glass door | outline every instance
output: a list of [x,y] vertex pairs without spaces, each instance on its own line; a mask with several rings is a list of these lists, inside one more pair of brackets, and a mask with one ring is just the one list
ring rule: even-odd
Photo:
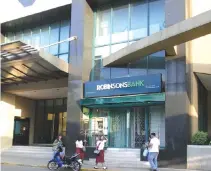
[[13,145],[28,145],[29,143],[29,130],[30,120],[27,118],[23,118],[15,117],[14,126],[14,130]]
[[109,147],[119,148],[123,148],[127,146],[127,122],[126,124],[127,118],[127,111],[128,110],[119,108],[117,109],[111,109],[109,115]]
[[49,136],[51,136],[47,139],[49,139],[49,143],[53,142],[55,138],[55,134],[54,136],[55,132],[55,118],[56,118],[54,113],[48,113],[47,117],[48,123],[48,132],[50,133]]
[[58,134],[63,134],[61,135],[66,136],[66,130],[67,116],[67,112],[60,112],[59,115],[59,127]]
[[52,142],[57,138],[59,134],[62,134],[64,137],[66,134],[66,132],[67,112],[61,112],[59,113],[48,113],[48,126],[50,134],[50,142]]
[[146,121],[147,121],[145,117],[146,108],[142,107],[133,107],[131,110],[130,124],[131,128],[130,130],[131,132],[131,148],[141,148],[144,143],[145,143],[146,135],[148,132],[145,127],[146,127]]

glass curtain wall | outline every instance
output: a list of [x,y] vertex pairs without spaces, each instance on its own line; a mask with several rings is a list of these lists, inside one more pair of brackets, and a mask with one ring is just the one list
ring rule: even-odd
[[64,136],[66,135],[67,109],[67,98],[62,98],[62,99],[42,100],[40,100],[36,101],[36,107],[35,126],[35,135],[34,139],[35,143],[45,144],[52,143],[54,139],[59,135],[57,134],[61,134]]
[[[161,30],[164,28],[165,14],[164,7],[165,3],[164,0],[129,0],[127,4],[121,5],[112,5],[106,8],[99,8],[95,13],[95,31],[94,54],[93,65],[92,80],[108,79],[113,78],[129,76],[143,75],[155,73],[162,73],[164,81],[165,75],[165,64],[164,51],[159,52],[146,57],[139,60],[133,63],[128,64],[125,68],[102,68],[102,59],[119,50],[143,38]],[[99,68],[101,68],[100,73],[99,72]]]
[[[14,33],[7,33],[5,37],[5,42],[7,43],[12,42],[10,41],[20,40],[27,44],[31,45],[36,48],[46,46],[66,39],[70,37],[70,21],[68,20],[66,21],[62,21],[48,25],[44,25],[33,29],[24,30]],[[65,42],[63,43],[45,48],[45,51],[53,55],[58,57],[67,62],[70,62],[69,55],[69,42]]]

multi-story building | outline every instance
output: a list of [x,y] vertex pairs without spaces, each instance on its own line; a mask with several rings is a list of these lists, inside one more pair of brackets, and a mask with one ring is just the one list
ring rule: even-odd
[[199,5],[197,0],[71,0],[53,0],[49,1],[35,0],[26,1],[22,0],[4,3],[4,13],[1,17],[1,109],[2,113],[0,116],[1,148],[7,148],[14,145],[50,144],[59,133],[64,134],[68,153],[75,149],[75,140],[79,133],[85,134],[88,146],[95,146],[95,139],[100,133],[108,137],[107,148],[126,148],[141,149],[142,145],[149,140],[149,132],[155,132],[161,141],[161,148],[160,159],[175,167],[186,166],[186,149],[192,135],[198,130],[207,131],[211,137],[211,110],[209,105],[211,98],[211,69],[211,61],[209,57],[211,38],[209,34],[211,22],[210,16],[211,4],[210,0],[205,0]]

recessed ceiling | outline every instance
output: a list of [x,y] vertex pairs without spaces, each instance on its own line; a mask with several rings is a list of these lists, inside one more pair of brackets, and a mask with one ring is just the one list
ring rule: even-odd
[[48,99],[63,98],[67,97],[68,89],[68,87],[64,87],[62,88],[57,88],[49,89],[35,90],[29,91],[17,92],[13,92],[13,94],[24,97],[32,99]]
[[211,91],[211,74],[207,74],[197,73],[196,74],[204,86],[208,91]]

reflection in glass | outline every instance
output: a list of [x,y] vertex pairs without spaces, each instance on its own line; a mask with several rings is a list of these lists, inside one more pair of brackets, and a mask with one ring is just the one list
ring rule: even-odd
[[22,32],[19,32],[15,34],[15,40],[22,40]]
[[98,12],[97,14],[96,25],[96,45],[104,45],[109,44],[110,36],[109,38],[111,26],[110,25],[111,21],[110,23],[111,18],[110,20],[111,14],[111,9],[106,9],[108,10],[103,10]]
[[[41,28],[41,40],[40,44],[41,48],[43,46],[49,45],[49,26],[45,26]],[[49,51],[49,48],[46,48],[45,51]]]
[[112,24],[113,22],[112,29],[112,43],[116,43],[124,41],[126,41],[128,37],[128,5],[124,5],[124,6],[114,8],[113,11],[113,18]]
[[146,2],[144,1],[140,2],[139,2],[131,4],[131,17],[130,26],[129,39],[132,40],[142,38],[147,36],[148,32],[147,30],[148,26],[147,19],[148,19],[147,15],[148,11],[147,12],[148,7]]
[[[57,23],[52,25],[51,24],[50,31],[50,44],[55,43],[59,41],[59,24]],[[51,46],[50,47],[50,53],[54,55],[57,54],[58,54],[58,43],[57,45]]]
[[150,27],[150,35],[154,33],[158,32],[163,29],[164,29],[165,12],[165,8],[164,10],[165,5],[164,0],[150,0],[149,7],[149,13],[150,19],[149,23]]
[[[62,41],[68,38],[69,38],[70,33],[69,32],[69,23],[70,22],[66,21],[61,23],[60,36],[60,41]],[[63,42],[65,43],[61,43],[59,46],[59,51],[60,55],[62,53],[67,53],[69,50],[69,42]]]
[[150,55],[148,59],[148,68],[151,69],[165,69],[165,51],[161,51]]
[[111,68],[111,79],[114,78],[119,78],[128,76],[128,68]]
[[111,46],[111,53],[117,52],[118,51],[127,46],[127,43],[124,43],[120,44],[116,44]]
[[142,75],[146,75],[147,73],[148,61],[148,57],[142,57],[142,58],[135,62],[128,64],[129,71],[129,75],[132,76]]
[[68,63],[68,57],[69,57],[68,53],[66,54],[59,55],[59,58],[63,60]]
[[102,60],[101,58],[97,58],[99,59],[95,59],[94,62],[94,68],[93,66],[94,74],[94,78],[92,79],[96,80],[100,80],[101,79],[100,75],[101,76]]
[[14,34],[12,33],[8,33],[7,38],[7,42],[11,42],[14,41]]
[[110,55],[110,47],[108,46],[105,46],[101,47],[95,48],[95,56],[101,56],[102,58],[106,57]]
[[40,46],[40,29],[36,28],[37,29],[32,30],[32,45],[36,48]]
[[31,37],[32,39],[31,34],[31,30],[26,30],[28,31],[24,31],[23,39],[24,43],[31,45],[31,39],[32,41]]
[[104,79],[110,79],[111,77],[111,69],[106,67],[102,68],[101,69],[101,78]]

